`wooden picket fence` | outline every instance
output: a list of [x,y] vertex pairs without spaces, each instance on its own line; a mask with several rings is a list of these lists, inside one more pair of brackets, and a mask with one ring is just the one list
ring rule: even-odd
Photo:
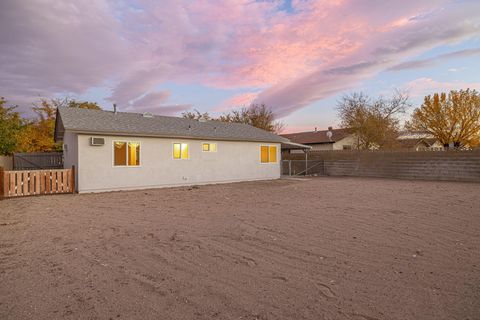
[[75,167],[68,169],[42,170],[4,171],[0,166],[0,198],[40,195],[71,193],[75,193]]

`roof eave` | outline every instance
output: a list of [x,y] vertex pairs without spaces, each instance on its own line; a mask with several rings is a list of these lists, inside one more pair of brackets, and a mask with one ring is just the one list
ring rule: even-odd
[[172,138],[181,139],[204,140],[231,141],[255,142],[274,143],[281,143],[286,141],[281,141],[269,139],[252,139],[236,138],[232,138],[200,136],[176,135],[166,135],[143,133],[119,132],[93,131],[88,129],[88,131],[75,129],[65,129],[65,131],[73,132],[74,133],[88,135],[88,134],[95,135],[121,136],[143,137],[156,138]]
[[283,142],[281,143],[281,147],[282,149],[291,150],[300,150],[298,149],[308,150],[312,149],[312,147],[307,145],[297,143],[289,141],[290,142]]

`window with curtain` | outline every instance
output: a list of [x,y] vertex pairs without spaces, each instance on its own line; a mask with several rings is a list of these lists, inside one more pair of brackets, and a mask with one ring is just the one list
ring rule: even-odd
[[138,142],[114,141],[113,145],[114,151],[114,166],[140,166],[140,143]]
[[189,154],[188,145],[187,143],[174,143],[173,146],[173,158],[176,159],[187,159],[189,158]]
[[262,146],[260,147],[261,163],[276,163],[277,161],[277,147],[275,146]]

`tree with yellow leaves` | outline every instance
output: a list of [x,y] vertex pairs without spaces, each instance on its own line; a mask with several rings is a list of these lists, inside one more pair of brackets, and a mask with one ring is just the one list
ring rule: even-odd
[[452,91],[449,93],[435,93],[433,96],[429,95],[425,97],[422,106],[414,110],[411,121],[406,124],[407,129],[428,132],[437,139],[446,147],[453,144],[455,148],[471,148],[480,145],[480,94],[474,90],[466,89],[468,90]]
[[[78,101],[69,98],[48,100],[44,99],[40,100],[40,103],[34,104],[32,109],[36,116],[34,119],[24,119],[20,118],[18,113],[14,113],[12,107],[8,108],[2,107],[6,103],[2,97],[0,100],[0,143],[3,137],[8,135],[2,133],[3,131],[12,133],[7,137],[10,137],[9,143],[1,144],[9,147],[0,148],[0,153],[8,154],[16,152],[31,152],[60,151],[62,145],[55,143],[53,136],[55,129],[55,119],[57,108],[62,107],[75,108],[92,109],[101,110],[100,106],[96,102]],[[12,126],[16,118],[18,130],[14,132],[13,129],[6,130],[2,130],[3,127]],[[6,116],[2,118],[2,114],[9,115],[9,118]]]
[[56,151],[60,150],[62,147],[54,142],[54,136],[56,108],[52,103],[46,100],[41,100],[40,104],[34,105],[33,110],[37,116],[35,120],[30,120],[18,138],[19,142],[18,150],[22,152],[33,152]]

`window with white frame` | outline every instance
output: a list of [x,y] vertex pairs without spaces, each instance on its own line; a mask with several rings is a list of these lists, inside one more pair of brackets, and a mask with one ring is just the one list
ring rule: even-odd
[[113,141],[113,148],[114,166],[140,166],[140,142],[117,141]]
[[173,143],[173,159],[189,159],[189,148],[187,143]]
[[275,146],[261,146],[260,149],[261,163],[276,163],[277,161],[277,147]]
[[217,144],[215,143],[202,143],[202,151],[205,152],[217,152]]

